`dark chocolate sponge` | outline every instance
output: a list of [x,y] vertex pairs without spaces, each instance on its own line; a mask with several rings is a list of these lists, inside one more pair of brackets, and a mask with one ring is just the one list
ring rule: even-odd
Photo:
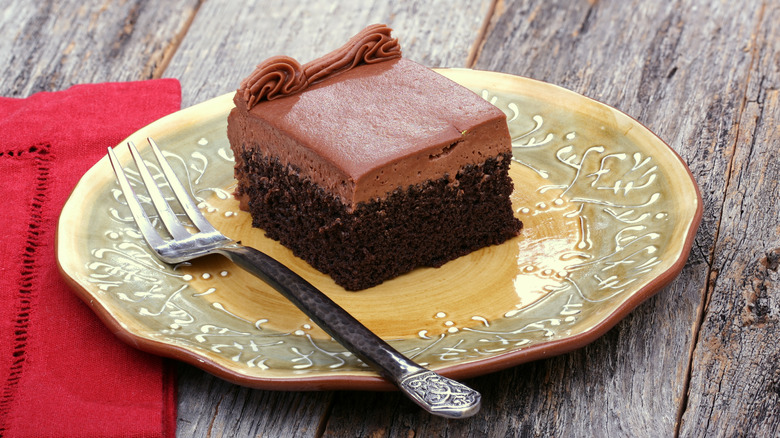
[[245,151],[237,162],[244,164],[236,168],[236,175],[243,183],[239,197],[247,196],[254,226],[263,229],[269,237],[279,241],[318,270],[331,276],[335,282],[348,290],[358,290],[370,287],[419,267],[438,267],[449,261],[483,247],[501,243],[517,235],[523,224],[514,217],[509,197],[514,187],[507,173],[512,156],[508,153],[491,158],[478,165],[467,165],[452,178],[445,177],[395,191],[384,198],[361,203],[351,212],[337,199],[312,182],[300,178],[298,170],[290,165],[283,165],[275,158],[264,157],[248,148],[240,148]]

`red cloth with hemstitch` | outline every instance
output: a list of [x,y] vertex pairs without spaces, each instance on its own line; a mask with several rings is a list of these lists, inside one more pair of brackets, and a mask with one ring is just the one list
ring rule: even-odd
[[80,85],[58,92],[41,92],[24,99],[0,98],[0,193],[3,211],[0,217],[0,351],[0,437],[48,436],[55,437],[174,437],[176,416],[175,374],[170,364],[161,358],[141,352],[121,342],[69,288],[57,269],[54,243],[57,220],[67,198],[82,175],[105,154],[107,147],[116,145],[136,130],[180,108],[181,94],[179,81],[172,79]]

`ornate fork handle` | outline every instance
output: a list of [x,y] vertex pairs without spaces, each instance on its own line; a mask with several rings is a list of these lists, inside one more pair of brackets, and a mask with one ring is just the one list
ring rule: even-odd
[[336,303],[300,276],[276,260],[257,250],[234,243],[212,251],[223,255],[241,267],[269,284],[294,304],[337,341],[363,361],[394,383],[416,403],[428,412],[449,418],[464,418],[476,414],[480,409],[481,396],[478,392],[456,381],[439,375],[409,360],[364,326]]

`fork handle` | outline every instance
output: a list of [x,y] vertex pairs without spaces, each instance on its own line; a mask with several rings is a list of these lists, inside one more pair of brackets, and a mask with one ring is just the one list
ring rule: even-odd
[[481,396],[478,392],[456,381],[439,375],[411,361],[372,332],[326,295],[286,266],[267,255],[253,248],[236,244],[215,250],[244,269],[266,282],[293,303],[319,326],[362,361],[376,370],[385,378],[396,384],[411,399],[430,413],[449,418],[464,418],[476,414],[480,408]]

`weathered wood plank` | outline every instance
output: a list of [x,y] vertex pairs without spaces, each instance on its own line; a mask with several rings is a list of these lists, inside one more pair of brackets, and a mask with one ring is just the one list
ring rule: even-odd
[[186,106],[235,90],[239,82],[250,73],[257,63],[271,56],[282,54],[292,57],[303,63],[323,55],[345,43],[347,39],[369,24],[386,23],[394,29],[394,35],[400,38],[404,56],[428,66],[465,67],[471,48],[490,7],[490,0],[453,4],[448,1],[411,1],[400,4],[379,1],[319,2],[272,2],[259,0],[238,3],[223,0],[205,2],[164,75],[181,80],[184,92],[183,101]]
[[60,90],[78,83],[139,80],[151,78],[156,68],[166,61],[179,35],[184,32],[199,0],[190,0],[165,6],[140,0],[107,2],[95,0],[80,2],[41,1],[37,2],[18,1],[4,2],[0,23],[0,62],[6,74],[0,75],[0,94],[7,97],[24,97],[36,92]]
[[316,436],[322,420],[326,415],[332,396],[330,392],[294,392],[260,391],[234,385],[217,378],[209,376],[205,379],[202,371],[189,366],[182,366],[179,378],[182,383],[179,390],[179,416],[177,424],[177,436],[182,437],[194,436],[235,437],[263,436],[270,437],[301,436]]
[[780,148],[780,27],[780,4],[768,1],[760,10],[761,21],[751,23],[754,27],[749,44],[745,46],[751,71],[740,106],[741,114],[733,131],[737,139],[733,165],[728,176],[728,186],[713,263],[713,285],[708,297],[708,305],[694,357],[689,398],[681,429],[683,436],[777,436],[780,431],[780,309],[780,275],[778,271],[780,260],[780,206],[777,201],[780,196],[780,164],[777,152]]
[[[720,219],[725,178],[738,137],[732,128],[740,117],[739,110],[751,72],[745,47],[749,47],[761,4],[705,4],[701,2],[634,2],[602,1],[571,5],[567,2],[507,2],[481,52],[477,67],[515,73],[553,82],[605,102],[632,115],[656,132],[684,157],[705,194],[705,216],[689,262],[678,281],[639,308],[607,336],[581,351],[543,363],[528,365],[531,383],[552,372],[556,377],[549,387],[520,383],[518,392],[525,395],[508,398],[508,408],[522,412],[517,432],[581,436],[617,435],[621,436],[674,435],[679,425],[679,414],[684,408],[690,351],[694,343],[709,266]],[[549,394],[554,394],[558,402],[550,406]]]

